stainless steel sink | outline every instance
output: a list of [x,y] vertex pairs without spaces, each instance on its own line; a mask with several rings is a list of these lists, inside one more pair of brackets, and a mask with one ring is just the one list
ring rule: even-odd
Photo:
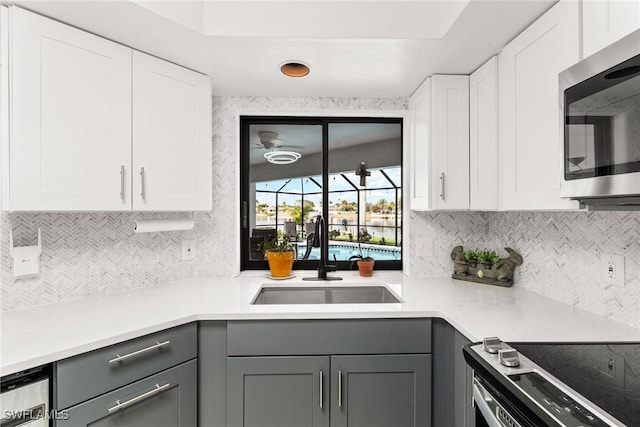
[[260,291],[251,304],[263,305],[266,304],[338,304],[401,303],[385,286],[337,286],[335,287],[262,287]]

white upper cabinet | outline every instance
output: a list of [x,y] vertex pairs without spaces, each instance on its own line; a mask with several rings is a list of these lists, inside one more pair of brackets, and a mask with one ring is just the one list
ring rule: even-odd
[[133,65],[133,171],[133,210],[171,210],[209,210],[212,206],[212,185],[211,166],[212,162],[211,103],[210,81],[208,77],[176,65],[139,52],[134,52]]
[[470,90],[470,155],[469,180],[470,202],[470,210],[497,210],[499,206],[499,180],[498,157],[498,57],[494,56],[471,75],[469,84]]
[[640,0],[583,0],[582,7],[583,56],[586,57],[598,51],[621,38],[625,36],[631,32],[640,28]]
[[435,75],[426,80],[410,99],[410,111],[412,119],[412,131],[410,168],[411,182],[411,210],[460,210],[469,208],[469,76]]
[[434,209],[443,210],[456,210],[469,209],[469,76],[435,75],[432,78],[432,93],[433,97],[432,108],[432,150],[433,156],[431,165],[433,181]]
[[11,28],[10,91],[10,131],[9,144],[10,162],[3,178],[8,180],[10,190],[4,192],[5,206],[13,210],[117,210],[130,209],[130,187],[124,184],[130,181],[131,144],[131,49],[55,21],[12,7],[10,11]]
[[3,138],[3,150],[9,161],[3,161],[3,209],[18,211],[51,211],[210,210],[212,206],[211,187],[211,91],[208,77],[61,23],[15,7],[9,7],[10,38],[8,78],[2,78],[4,94],[9,91],[8,113],[10,126],[8,138]]
[[505,47],[499,57],[499,126],[501,209],[512,210],[552,210],[577,209],[577,202],[560,199],[561,165],[562,151],[558,73],[579,61],[579,2],[562,0],[552,8]]
[[409,157],[410,189],[410,209],[423,211],[432,209],[432,198],[430,169],[429,164],[431,157],[431,78],[427,78],[423,84],[416,90],[410,99],[409,105],[411,124],[410,153]]

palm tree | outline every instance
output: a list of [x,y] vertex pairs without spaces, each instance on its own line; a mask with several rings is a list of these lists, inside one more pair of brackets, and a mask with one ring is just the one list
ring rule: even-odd
[[308,219],[309,213],[313,211],[315,207],[315,203],[313,201],[307,200],[304,201],[304,206],[301,206],[301,200],[297,200],[297,204],[289,208],[289,213],[292,219],[302,226]]

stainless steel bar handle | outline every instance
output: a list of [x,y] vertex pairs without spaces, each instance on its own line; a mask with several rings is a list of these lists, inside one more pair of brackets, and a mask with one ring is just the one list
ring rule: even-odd
[[144,167],[141,167],[140,175],[141,177],[141,192],[140,194],[143,201],[147,200],[146,199],[145,184],[145,174]]
[[440,181],[441,187],[440,198],[443,200],[445,200],[445,174],[443,171],[440,176]]
[[319,406],[322,410],[323,406],[323,372],[324,371],[320,370],[319,375],[320,379],[319,384],[319,391],[320,395],[319,400]]
[[[504,427],[493,408],[497,409],[497,405],[488,392],[474,378],[473,391],[473,397],[480,412],[486,423],[490,427]],[[518,423],[516,427],[520,426]]]
[[169,383],[160,386],[159,384],[155,384],[155,388],[138,396],[121,403],[119,400],[116,400],[116,405],[108,409],[109,413],[117,411],[125,408],[147,399],[155,395],[160,393],[170,387]]
[[120,192],[121,199],[124,203],[125,199],[125,166],[123,165],[121,165],[120,172],[121,183]]
[[129,353],[124,355],[116,354],[116,358],[109,360],[109,364],[113,364],[116,363],[121,362],[132,357],[134,357],[150,351],[169,345],[172,342],[168,340],[167,341],[161,342],[156,341],[156,344],[146,348]]
[[339,408],[342,408],[342,374],[341,370],[338,370],[338,404]]

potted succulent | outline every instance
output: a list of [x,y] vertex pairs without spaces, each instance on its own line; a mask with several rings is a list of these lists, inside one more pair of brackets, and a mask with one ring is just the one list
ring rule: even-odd
[[485,269],[490,270],[495,262],[497,262],[500,258],[496,252],[487,250],[482,250],[477,252],[477,257],[478,261],[482,264]]
[[476,268],[477,266],[478,259],[478,255],[476,251],[471,250],[467,250],[465,253],[465,258],[467,261],[468,265],[472,268]]
[[277,278],[283,278],[291,276],[293,264],[295,257],[295,248],[290,244],[289,237],[280,232],[275,236],[258,247],[265,254],[268,261],[272,277]]
[[351,268],[353,268],[353,263],[357,260],[358,269],[361,277],[371,277],[374,269],[375,261],[373,257],[363,255],[363,251],[361,246],[359,242],[358,246],[358,250],[359,254],[353,255],[349,258]]

